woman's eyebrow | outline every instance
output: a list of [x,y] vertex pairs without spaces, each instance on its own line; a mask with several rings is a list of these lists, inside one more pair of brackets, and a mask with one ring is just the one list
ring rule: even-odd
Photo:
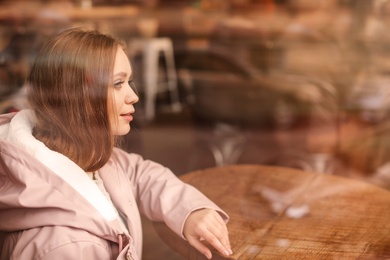
[[120,72],[116,74],[115,73],[113,77],[121,76],[122,77],[127,77],[127,73],[123,72]]

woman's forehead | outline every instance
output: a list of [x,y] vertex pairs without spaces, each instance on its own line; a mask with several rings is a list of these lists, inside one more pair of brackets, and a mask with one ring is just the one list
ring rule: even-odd
[[127,77],[131,76],[132,72],[129,60],[126,54],[123,50],[122,48],[118,48],[116,55],[114,68],[113,72],[113,76],[127,76]]

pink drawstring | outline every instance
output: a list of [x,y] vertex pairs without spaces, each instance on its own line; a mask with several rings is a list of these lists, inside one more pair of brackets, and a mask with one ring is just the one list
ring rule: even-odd
[[123,250],[124,246],[123,248],[123,241],[122,236],[120,233],[118,236],[119,249],[119,253]]
[[124,234],[119,234],[118,237],[119,248],[119,252],[120,252],[130,243],[130,239],[125,235],[127,234],[122,233]]

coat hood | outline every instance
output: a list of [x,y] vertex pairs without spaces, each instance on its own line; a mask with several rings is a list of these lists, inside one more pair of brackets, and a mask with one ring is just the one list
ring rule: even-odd
[[95,184],[79,166],[62,154],[51,150],[33,136],[32,131],[35,119],[31,110],[23,110],[15,114],[0,115],[0,230],[7,231],[14,231],[52,225],[59,225],[82,229],[109,240],[116,241],[118,234],[122,233],[118,219],[118,214],[112,205]]

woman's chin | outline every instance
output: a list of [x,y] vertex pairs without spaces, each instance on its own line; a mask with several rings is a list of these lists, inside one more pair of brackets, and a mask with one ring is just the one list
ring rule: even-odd
[[131,129],[130,125],[127,125],[125,128],[125,126],[115,129],[113,132],[114,135],[121,136],[125,135],[129,133]]

